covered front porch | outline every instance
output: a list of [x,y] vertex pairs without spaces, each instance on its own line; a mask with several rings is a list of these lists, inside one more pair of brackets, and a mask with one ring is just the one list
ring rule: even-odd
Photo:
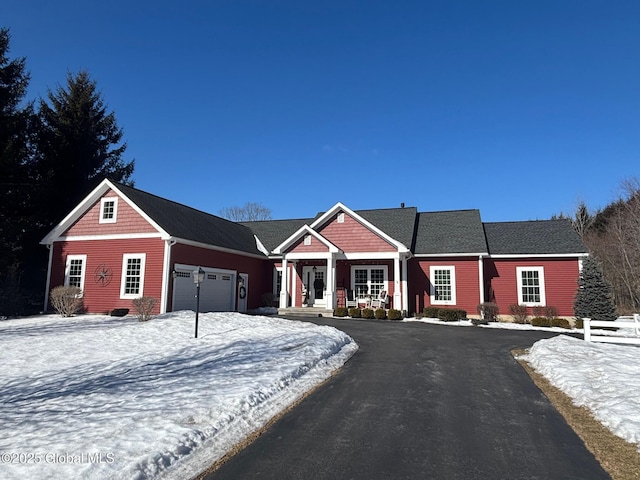
[[375,254],[347,254],[343,252],[315,253],[293,253],[284,254],[280,268],[282,275],[280,284],[279,307],[282,313],[292,312],[294,308],[302,313],[306,309],[311,309],[326,317],[326,311],[333,312],[334,308],[353,306],[352,302],[364,306],[373,299],[378,298],[381,293],[387,297],[385,308],[394,308],[405,312],[408,311],[407,276],[407,256],[397,252],[382,252]]

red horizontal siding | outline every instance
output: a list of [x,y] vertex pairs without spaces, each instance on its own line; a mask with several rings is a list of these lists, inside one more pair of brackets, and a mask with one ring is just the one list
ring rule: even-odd
[[67,236],[103,235],[114,234],[139,233],[149,233],[158,231],[153,226],[129,205],[124,199],[120,197],[113,191],[109,190],[101,198],[118,196],[116,223],[100,223],[101,211],[101,201],[99,200],[88,209],[83,216],[70,227],[63,235]]
[[324,252],[328,252],[329,250],[328,246],[315,237],[311,236],[309,245],[304,245],[304,239],[299,240],[289,251],[299,253]]
[[348,253],[357,252],[388,252],[397,251],[396,247],[349,216],[345,214],[343,223],[337,223],[337,215],[332,218],[320,231],[323,236],[343,251]]
[[[573,316],[573,301],[577,290],[579,271],[577,258],[547,258],[543,259],[485,259],[485,282],[491,285],[492,298],[487,297],[487,301],[494,301],[498,304],[501,314],[509,315],[509,305],[519,303],[516,271],[516,267],[543,267],[545,288],[546,305],[556,307],[560,316]],[[531,308],[528,314],[532,314]]]
[[409,302],[410,310],[419,313],[426,306],[431,305],[430,298],[430,266],[455,266],[456,305],[436,305],[445,308],[459,308],[467,311],[468,315],[475,315],[480,299],[480,284],[477,257],[459,258],[447,258],[440,257],[431,259],[423,258],[410,260],[408,264],[408,278]]
[[[105,313],[115,308],[129,308],[133,314],[132,300],[120,298],[122,272],[123,254],[146,253],[143,290],[143,295],[155,297],[158,301],[155,313],[159,313],[161,296],[162,272],[164,253],[164,242],[158,239],[129,239],[125,240],[98,240],[55,242],[53,248],[50,288],[64,284],[64,278],[67,255],[87,255],[85,271],[84,296],[84,305],[86,313]],[[95,282],[95,271],[102,263],[113,270],[112,280],[108,285],[102,286]]]

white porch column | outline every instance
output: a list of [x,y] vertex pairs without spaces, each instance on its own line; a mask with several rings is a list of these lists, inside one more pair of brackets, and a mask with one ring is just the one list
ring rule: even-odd
[[282,275],[280,295],[279,302],[279,308],[287,308],[288,298],[288,285],[289,281],[288,264],[286,257],[283,257],[282,264]]
[[393,308],[401,310],[402,300],[403,295],[401,279],[400,259],[398,254],[398,256],[394,258],[394,289],[393,304]]
[[409,309],[408,283],[407,258],[407,257],[403,255],[402,262],[402,311],[406,314],[408,313]]
[[483,257],[481,254],[478,261],[479,281],[479,303],[481,304],[485,303],[484,277],[484,266]]
[[335,290],[335,276],[336,260],[333,254],[327,259],[327,268],[326,291],[326,308],[334,310],[336,306],[335,303],[336,299]]

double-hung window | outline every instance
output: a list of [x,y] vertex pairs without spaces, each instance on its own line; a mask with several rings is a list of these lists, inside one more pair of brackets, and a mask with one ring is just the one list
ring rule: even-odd
[[430,301],[432,305],[456,305],[456,293],[455,270],[455,266],[431,266],[430,269]]
[[66,260],[64,286],[68,286],[77,287],[84,291],[86,264],[87,255],[68,255]]
[[117,216],[117,211],[118,197],[106,197],[101,199],[100,216],[99,223],[115,223]]
[[544,267],[517,267],[516,270],[517,277],[518,297],[519,304],[530,306],[542,306],[546,305],[544,278]]
[[354,266],[352,269],[352,283],[356,298],[360,298],[368,296],[373,298],[377,298],[381,291],[385,290],[388,294],[388,270],[386,266]]
[[144,277],[146,254],[125,254],[123,257],[122,274],[121,293],[120,297],[124,299],[133,299],[143,296]]

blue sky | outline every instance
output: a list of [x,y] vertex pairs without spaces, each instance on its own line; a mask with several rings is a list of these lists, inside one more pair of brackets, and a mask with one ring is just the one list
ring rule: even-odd
[[0,5],[0,25],[11,28],[11,58],[26,56],[31,79],[28,96],[33,100],[66,81],[66,73],[88,70],[123,129],[128,146],[125,158],[137,161],[134,177],[137,188],[213,213],[251,200],[270,208],[274,218],[310,217],[340,201],[353,209],[398,207],[401,202],[425,211],[479,208],[484,221],[545,219],[560,211],[571,213],[582,199],[592,210],[612,202],[622,179],[640,176],[640,2],[575,0],[497,1],[188,1],[21,1]]

